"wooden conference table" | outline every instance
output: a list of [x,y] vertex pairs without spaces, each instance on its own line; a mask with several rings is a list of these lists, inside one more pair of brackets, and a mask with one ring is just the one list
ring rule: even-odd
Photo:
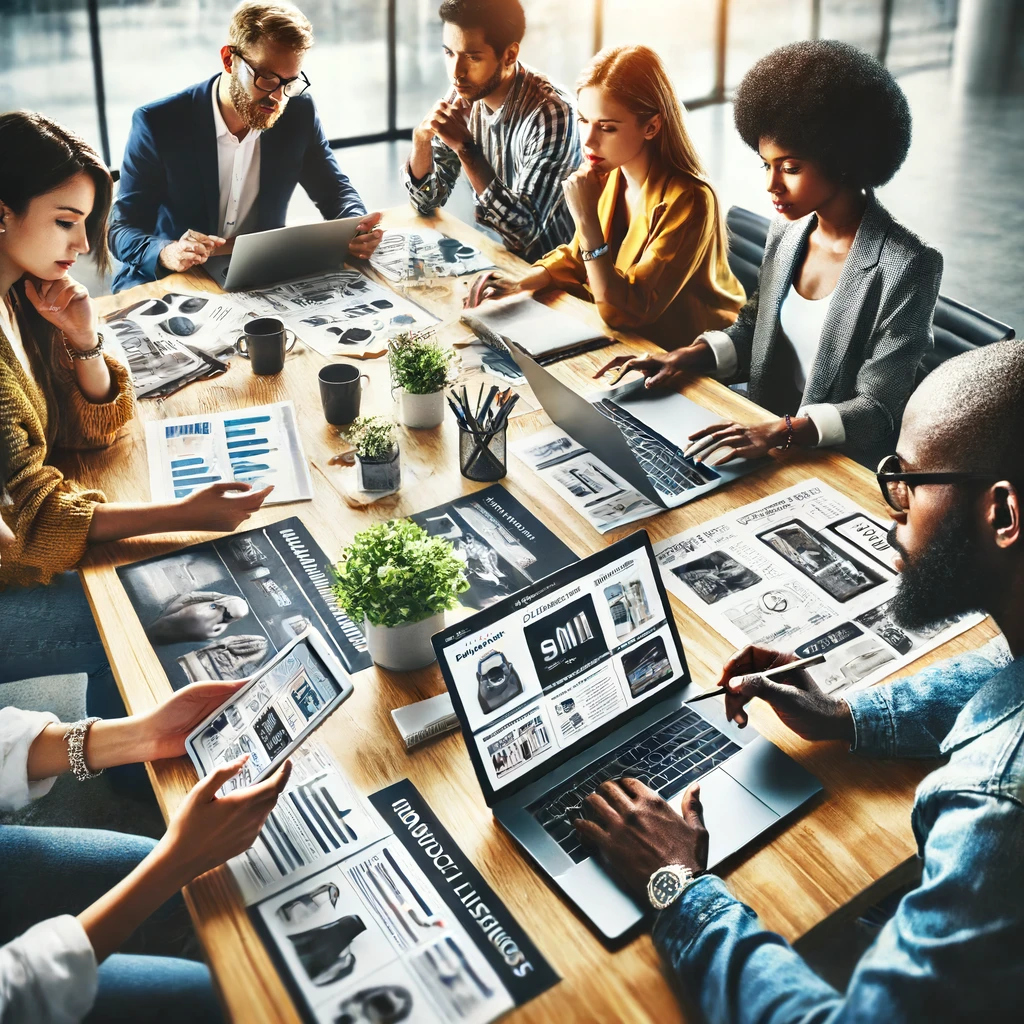
[[[685,1019],[647,934],[611,954],[524,860],[487,811],[461,736],[455,732],[406,755],[389,710],[444,690],[438,667],[401,675],[373,667],[355,676],[355,692],[317,732],[363,794],[408,776],[564,980],[511,1015],[515,1023],[578,1020],[666,1022]],[[793,942],[840,910],[852,913],[880,894],[916,852],[909,819],[914,789],[928,766],[858,759],[839,744],[807,744],[784,730],[765,706],[754,707],[751,723],[822,780],[825,796],[768,842],[733,860],[724,873],[732,892],[754,907],[766,925]],[[289,399],[294,402],[316,495],[311,503],[265,508],[241,528],[246,530],[298,514],[330,558],[335,558],[356,531],[374,521],[420,511],[479,488],[459,475],[456,426],[451,417],[436,431],[401,431],[406,483],[398,494],[366,506],[338,484],[340,470],[329,461],[347,447],[322,417],[316,376],[326,357],[298,344],[278,377],[256,377],[239,357],[221,377],[193,384],[165,400],[141,401],[138,418],[108,451],[70,457],[63,466],[81,482],[104,489],[109,500],[142,501],[149,498],[144,421]],[[186,898],[231,1019],[243,1023],[298,1020],[298,1014],[248,919],[228,870],[221,867],[189,885]],[[130,712],[144,712],[172,693],[164,672],[116,576],[115,567],[207,538],[195,534],[168,542],[137,539],[92,550],[81,572],[119,686]],[[836,453],[799,451],[771,459],[764,468],[700,500],[641,523],[656,541],[815,475],[881,516],[886,512],[871,473]],[[510,457],[505,486],[582,557],[638,528],[634,524],[602,537],[521,463]],[[694,678],[709,687],[732,647],[673,597],[672,604]],[[407,294],[447,321],[437,330],[440,338],[466,335],[457,322],[468,278],[409,285]],[[473,228],[444,213],[428,222],[402,207],[386,213],[385,227],[427,224],[481,248],[500,266],[516,268],[520,262]],[[592,372],[614,354],[652,350],[651,343],[620,333],[618,345],[555,364],[553,372],[582,390],[593,389]],[[723,416],[755,423],[765,412],[715,381],[700,380],[686,386],[684,394]],[[187,758],[148,766],[164,816],[172,812],[197,779]],[[219,291],[203,273],[174,276],[98,301],[102,313],[178,288]],[[386,358],[361,362],[372,381],[364,395],[363,412],[392,412]],[[995,633],[988,620],[913,666],[976,646]],[[510,441],[549,424],[540,410],[511,420]],[[599,326],[594,307],[564,294],[554,304]]]

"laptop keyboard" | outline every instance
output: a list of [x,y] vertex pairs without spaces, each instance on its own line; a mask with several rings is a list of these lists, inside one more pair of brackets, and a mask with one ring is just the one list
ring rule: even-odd
[[668,799],[742,749],[690,708],[682,707],[672,715],[654,724],[599,760],[590,764],[527,809],[577,864],[591,855],[583,845],[572,822],[581,815],[582,801],[607,780],[628,776],[638,779]]
[[713,470],[686,457],[678,446],[672,444],[610,400],[604,399],[594,403],[595,408],[607,418],[617,425],[634,455],[655,487],[664,494],[677,495],[687,490],[703,486],[721,477]]

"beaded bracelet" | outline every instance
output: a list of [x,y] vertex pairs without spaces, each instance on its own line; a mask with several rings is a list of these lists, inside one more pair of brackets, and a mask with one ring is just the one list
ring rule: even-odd
[[787,433],[785,444],[776,446],[776,450],[786,451],[791,447],[794,435],[791,417],[789,413],[785,414],[785,418]]
[[72,362],[79,361],[84,361],[99,358],[103,352],[104,346],[104,339],[102,333],[97,333],[97,346],[83,353],[72,346],[62,332],[61,335],[65,350],[69,358]]
[[69,761],[72,772],[79,781],[95,778],[102,774],[103,769],[97,772],[91,772],[87,767],[84,755],[84,745],[86,736],[93,723],[102,720],[96,717],[92,717],[67,726],[64,736],[68,749]]

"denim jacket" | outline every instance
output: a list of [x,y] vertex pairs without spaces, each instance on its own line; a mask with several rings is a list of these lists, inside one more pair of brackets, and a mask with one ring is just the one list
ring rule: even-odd
[[1024,657],[1005,665],[995,644],[898,681],[846,696],[855,724],[855,751],[879,757],[948,757],[946,764],[926,777],[917,789],[912,821],[924,870],[920,886],[905,896],[856,969],[844,994],[825,983],[782,938],[763,929],[751,909],[731,896],[721,880],[709,874],[696,881],[654,924],[654,943],[703,1009],[709,1023],[806,1024],[999,1021],[1024,1021]]

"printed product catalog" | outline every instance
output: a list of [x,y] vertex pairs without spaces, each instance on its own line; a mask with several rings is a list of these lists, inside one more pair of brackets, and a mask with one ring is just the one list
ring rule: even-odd
[[756,643],[795,652],[799,658],[825,654],[826,662],[808,670],[820,686],[830,692],[871,685],[982,620],[980,615],[968,615],[914,631],[896,624],[888,610],[897,586],[896,553],[885,537],[889,526],[816,478],[809,480],[658,543],[655,548],[667,588],[708,624],[737,647]]

